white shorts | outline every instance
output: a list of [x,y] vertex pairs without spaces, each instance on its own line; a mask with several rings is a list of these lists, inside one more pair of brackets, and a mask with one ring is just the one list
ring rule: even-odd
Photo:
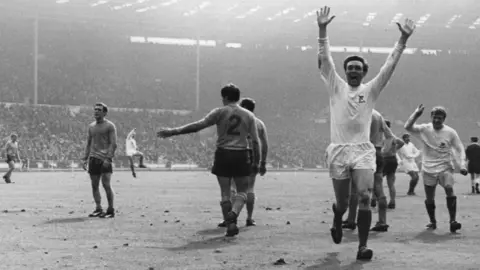
[[132,151],[128,151],[127,150],[126,155],[130,157],[137,155],[141,154],[140,153],[139,151],[133,150]]
[[419,172],[419,169],[415,161],[416,160],[405,160],[405,158],[402,162],[402,165],[401,165],[403,169],[406,173],[413,172]]
[[375,171],[376,169],[376,151],[374,145],[369,142],[368,143],[352,144],[330,144],[326,151],[326,159],[329,170],[330,176],[333,179],[349,179],[351,176],[351,171],[358,169],[369,169]]
[[443,187],[444,187],[448,186],[453,187],[454,183],[454,171],[451,169],[449,169],[439,173],[431,173],[423,172],[423,177],[424,185],[429,186],[435,186],[438,184]]

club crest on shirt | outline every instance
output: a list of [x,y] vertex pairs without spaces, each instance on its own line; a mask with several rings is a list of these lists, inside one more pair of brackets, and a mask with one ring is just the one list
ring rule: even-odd
[[446,148],[446,144],[443,142],[441,143],[440,143],[439,147],[442,148]]
[[365,96],[363,95],[358,95],[358,103],[365,103],[366,101],[365,100]]

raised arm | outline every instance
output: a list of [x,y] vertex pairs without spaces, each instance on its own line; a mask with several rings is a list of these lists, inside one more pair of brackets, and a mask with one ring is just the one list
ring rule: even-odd
[[131,130],[128,134],[126,139],[129,140],[135,132],[136,128],[135,128]]
[[325,7],[317,11],[317,21],[319,29],[318,48],[318,66],[323,80],[326,84],[329,92],[331,94],[335,92],[338,84],[343,81],[336,71],[332,56],[331,55],[329,42],[327,32],[327,27],[330,22],[336,17],[334,16],[329,16],[330,11],[330,7]]
[[424,110],[424,108],[423,104],[420,104],[415,111],[406,122],[404,126],[404,127],[408,132],[413,133],[419,133],[421,129],[421,127],[420,126],[415,124],[415,123],[422,114]]
[[378,98],[379,95],[388,83],[393,74],[395,69],[406,46],[407,41],[413,32],[415,28],[415,24],[412,20],[406,19],[403,25],[397,22],[397,25],[400,31],[401,35],[393,50],[389,55],[385,63],[381,68],[379,73],[369,82],[366,84],[371,86],[372,92],[374,99]]
[[112,161],[115,155],[115,152],[117,148],[117,132],[116,128],[114,124],[112,124],[109,131],[109,143],[110,143],[107,151],[107,155],[109,160]]

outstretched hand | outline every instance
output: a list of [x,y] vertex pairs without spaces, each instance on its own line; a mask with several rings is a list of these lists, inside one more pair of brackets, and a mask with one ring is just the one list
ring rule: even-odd
[[336,16],[331,16],[330,18],[330,7],[326,6],[315,13],[317,13],[317,22],[319,27],[326,27],[335,17]]
[[424,104],[421,104],[416,108],[415,112],[414,112],[416,117],[420,117],[422,115],[425,108],[423,105]]
[[173,136],[173,134],[172,129],[166,128],[165,129],[161,129],[161,130],[157,132],[157,137],[162,138],[168,138],[172,136]]
[[397,25],[402,35],[403,36],[407,37],[407,38],[411,36],[414,31],[416,27],[415,23],[414,21],[407,18],[406,18],[404,23],[403,25],[398,22],[396,22]]

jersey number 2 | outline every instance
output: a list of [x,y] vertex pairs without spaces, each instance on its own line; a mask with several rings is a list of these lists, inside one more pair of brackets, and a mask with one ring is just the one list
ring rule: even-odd
[[240,133],[237,129],[241,122],[241,118],[237,115],[233,115],[228,118],[229,125],[228,123],[227,135],[232,135],[239,136],[240,134]]

